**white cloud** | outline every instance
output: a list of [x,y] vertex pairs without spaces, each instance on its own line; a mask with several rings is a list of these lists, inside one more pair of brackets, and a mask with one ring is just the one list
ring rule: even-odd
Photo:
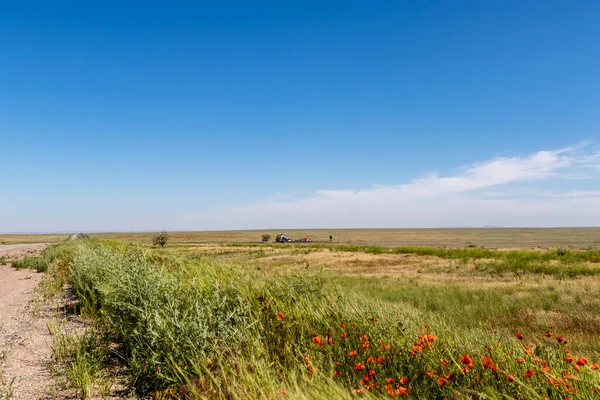
[[[359,190],[319,190],[313,196],[291,200],[273,199],[249,205],[216,209],[203,214],[182,216],[168,224],[179,229],[219,229],[353,227],[422,227],[495,225],[512,226],[600,226],[600,207],[598,203],[600,154],[589,143],[552,151],[541,151],[522,157],[499,157],[485,162],[463,167],[456,176],[439,176],[435,174],[403,184],[395,185],[381,185]],[[528,191],[527,185],[548,182],[552,183],[552,192]],[[584,189],[573,189],[569,185],[576,180],[589,186]],[[501,190],[515,185],[520,187],[516,190]],[[589,180],[581,181],[583,175]]]

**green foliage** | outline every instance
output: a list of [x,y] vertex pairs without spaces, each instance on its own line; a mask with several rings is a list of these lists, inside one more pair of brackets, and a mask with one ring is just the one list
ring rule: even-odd
[[166,231],[164,231],[164,230],[154,236],[152,240],[152,244],[155,246],[159,246],[163,247],[167,244],[169,237]]
[[36,270],[39,272],[47,272],[51,268],[53,273],[64,274],[69,267],[73,262],[74,250],[77,245],[76,241],[72,241],[48,246],[39,256],[26,256],[21,259],[12,261],[12,266],[17,269],[23,269],[28,268]]
[[[560,344],[541,335],[527,339],[534,347],[525,346],[507,332],[490,334],[488,327],[443,318],[444,310],[456,308],[456,316],[466,304],[484,303],[488,309],[512,305],[503,298],[511,293],[489,294],[484,290],[461,291],[454,288],[401,288],[395,298],[383,299],[370,295],[383,291],[374,286],[370,293],[368,280],[357,276],[354,287],[342,279],[337,287],[327,284],[322,273],[283,271],[268,274],[256,269],[216,262],[215,258],[175,255],[161,249],[147,250],[114,242],[78,242],[67,277],[80,301],[82,311],[90,317],[98,331],[92,338],[77,342],[80,351],[70,352],[70,379],[84,396],[108,356],[94,353],[95,349],[112,349],[121,359],[132,386],[140,397],[169,398],[276,398],[283,389],[296,398],[327,398],[315,393],[325,393],[336,398],[350,397],[355,390],[370,388],[365,397],[387,397],[386,378],[395,380],[392,390],[397,390],[401,378],[407,377],[404,386],[412,398],[502,398],[567,397],[570,389],[564,385],[548,385],[548,377],[535,357],[547,362],[552,376],[565,370],[577,373],[577,378],[568,382],[583,398],[590,398],[599,374],[587,367],[577,372],[564,359],[565,353]],[[496,373],[482,367],[481,356],[490,356],[500,369]],[[362,250],[377,254],[388,252],[385,248],[371,246]],[[460,360],[465,353],[475,360],[472,367]],[[465,310],[467,317],[483,320],[483,315]],[[507,311],[517,314],[528,300],[523,299],[519,306]],[[511,255],[515,260],[530,257],[529,253]],[[529,378],[523,378],[528,369],[535,373]],[[515,382],[509,382],[505,377],[516,375]],[[449,380],[443,385],[439,385],[439,377]],[[396,301],[402,306],[390,306]],[[385,293],[394,296],[392,289]]]
[[270,238],[271,240],[271,235],[266,233],[262,235],[262,242],[269,242]]
[[48,325],[49,330],[53,335],[53,372],[58,376],[64,376],[69,387],[74,388],[77,392],[80,399],[91,399],[95,388],[98,388],[103,397],[109,393],[110,389],[106,383],[111,381],[104,376],[103,369],[109,365],[111,350],[108,342],[98,331],[87,331],[79,335],[74,334],[70,335],[65,332],[60,322],[53,322]]

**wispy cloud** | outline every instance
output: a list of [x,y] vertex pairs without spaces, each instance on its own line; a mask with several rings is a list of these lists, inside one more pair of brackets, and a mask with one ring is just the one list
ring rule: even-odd
[[[176,223],[180,229],[244,229],[270,227],[433,227],[453,225],[555,226],[600,225],[600,208],[597,204],[600,187],[600,152],[591,144],[582,144],[557,150],[543,150],[525,156],[499,157],[483,162],[458,168],[459,174],[443,176],[434,174],[402,184],[374,186],[366,189],[350,190],[319,190],[312,196],[295,199],[272,199],[253,204],[217,209],[202,214],[181,216]],[[552,191],[528,190],[528,185],[543,185],[552,182]],[[570,186],[575,182],[587,184],[583,189]]]

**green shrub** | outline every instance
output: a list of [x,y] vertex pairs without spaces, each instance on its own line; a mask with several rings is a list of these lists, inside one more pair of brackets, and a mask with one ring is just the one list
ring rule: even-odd
[[159,246],[163,247],[167,244],[169,237],[166,231],[165,232],[164,230],[154,236],[152,242],[154,246]]

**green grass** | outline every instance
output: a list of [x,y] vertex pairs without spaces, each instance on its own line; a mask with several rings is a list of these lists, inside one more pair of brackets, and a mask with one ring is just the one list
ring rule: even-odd
[[[389,397],[388,391],[408,391],[410,398],[566,398],[575,387],[580,399],[594,398],[600,375],[586,365],[578,371],[565,360],[564,345],[542,335],[549,326],[529,323],[523,317],[528,310],[540,309],[560,313],[579,311],[581,317],[597,315],[598,303],[592,298],[576,298],[582,292],[577,280],[548,278],[532,269],[528,274],[542,277],[543,283],[530,282],[523,288],[500,281],[487,289],[461,283],[445,284],[441,282],[333,275],[319,269],[281,268],[269,271],[254,267],[254,261],[264,257],[264,252],[252,250],[238,254],[213,255],[180,253],[177,249],[151,250],[115,242],[77,241],[50,249],[41,256],[64,268],[54,268],[50,271],[64,271],[80,303],[79,310],[94,323],[93,337],[79,341],[75,351],[58,351],[70,364],[70,380],[84,399],[99,383],[95,380],[107,367],[108,359],[119,358],[131,387],[140,397],[169,398],[281,398],[284,391],[289,398],[348,398],[356,396],[356,390],[365,390],[362,396],[372,398]],[[576,359],[583,354],[595,361],[594,353],[583,353],[590,331],[574,329],[567,324],[554,326],[552,334],[567,336]],[[492,253],[500,259],[525,259],[532,263],[554,261],[559,257],[581,257],[556,252],[547,258],[522,252],[502,256]],[[495,372],[482,366],[482,356],[489,356],[499,369]],[[514,335],[520,327],[527,336],[522,344]],[[472,367],[460,360],[467,353],[473,360]],[[556,385],[547,384],[549,378],[564,380]],[[365,250],[377,254],[382,249],[371,247]],[[468,248],[473,259],[482,254]],[[451,258],[465,253],[442,253]],[[94,349],[111,349],[109,354],[98,352]],[[386,377],[395,381],[389,388]],[[523,376],[530,369],[534,376]],[[573,374],[564,378],[563,370]]]
[[55,269],[64,270],[73,262],[74,250],[77,245],[76,242],[66,242],[62,244],[56,244],[48,246],[39,256],[25,256],[24,258],[12,261],[12,266],[17,269],[33,269],[39,272],[46,272],[50,269]]

